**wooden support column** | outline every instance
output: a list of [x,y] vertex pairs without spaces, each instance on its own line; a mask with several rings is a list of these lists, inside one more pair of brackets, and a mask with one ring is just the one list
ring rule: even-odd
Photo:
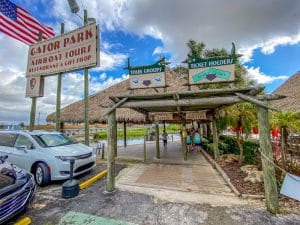
[[163,130],[166,130],[166,123],[167,122],[163,121]]
[[218,159],[219,157],[218,140],[217,127],[216,123],[216,119],[217,118],[213,117],[212,124],[213,140],[213,145],[214,155],[215,159]]
[[128,147],[127,146],[127,137],[126,134],[127,136],[126,125],[126,121],[124,121],[124,148]]
[[[89,146],[89,81],[88,72],[88,68],[84,68],[84,120],[85,138],[85,145]],[[87,26],[88,24],[88,19],[87,10],[84,10],[84,26]]]
[[160,159],[160,153],[159,138],[159,124],[160,123],[156,122],[155,127],[155,132],[156,148],[156,158],[159,159]]
[[[31,105],[30,120],[29,131],[33,131],[34,129],[35,123],[36,107],[37,97],[31,97],[32,101]],[[42,33],[43,32],[39,31],[38,41],[40,41],[38,42],[42,41]]]
[[[62,73],[59,73],[57,79],[57,88],[56,105],[56,131],[61,132],[62,132],[61,121],[61,112],[60,114],[61,108],[61,98],[62,80]],[[64,23],[61,23],[61,34],[64,34]]]
[[[186,141],[186,137],[183,137],[181,134],[182,145],[183,157],[186,162],[187,159],[187,148]],[[185,132],[186,126],[186,120],[184,119],[182,119],[182,134],[184,130]]]
[[107,173],[106,192],[110,192],[114,191],[115,185],[115,154],[117,146],[117,142],[116,135],[117,131],[116,120],[116,113],[114,109],[113,111],[108,114],[108,120],[107,124],[108,124],[107,128],[108,132],[108,136],[107,155],[107,167],[108,173]]
[[270,212],[275,214],[279,212],[279,204],[277,188],[276,180],[275,171],[274,165],[263,156],[264,155],[273,162],[273,155],[271,142],[270,137],[270,126],[268,116],[268,109],[264,107],[257,105],[258,124],[260,148],[263,155],[261,157],[264,176],[263,175],[264,181],[265,194],[267,210]]
[[146,135],[144,138],[144,149],[143,147],[144,153],[144,162],[146,162]]

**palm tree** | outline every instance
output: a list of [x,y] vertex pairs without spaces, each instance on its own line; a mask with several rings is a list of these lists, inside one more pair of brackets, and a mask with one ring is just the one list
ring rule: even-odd
[[281,138],[281,145],[283,157],[283,165],[285,168],[287,159],[286,156],[286,151],[287,141],[289,133],[289,131],[295,132],[299,132],[300,130],[300,126],[299,113],[287,112],[278,112],[271,115],[271,121],[272,127],[276,127],[276,126],[280,128]]
[[227,107],[225,117],[227,117],[228,125],[230,125],[235,128],[236,128],[236,137],[238,148],[239,146],[240,154],[239,163],[242,164],[244,159],[244,154],[243,143],[244,139],[242,135],[242,132],[246,132],[244,133],[249,134],[251,133],[251,129],[253,126],[253,124],[257,123],[256,110],[256,106],[251,103],[245,102],[247,103],[242,103],[236,104],[232,106]]

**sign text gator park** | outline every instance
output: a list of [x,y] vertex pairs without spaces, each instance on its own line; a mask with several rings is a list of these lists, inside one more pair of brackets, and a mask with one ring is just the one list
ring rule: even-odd
[[152,65],[141,66],[137,66],[131,67],[129,61],[128,62],[128,66],[127,68],[129,72],[130,80],[130,85],[132,89],[143,88],[147,88],[164,87],[166,86],[165,69],[164,59],[159,60],[159,61]]
[[30,46],[28,56],[27,77],[36,76],[44,76],[53,75],[64,72],[68,72],[80,69],[94,67],[99,65],[99,53],[98,28],[95,23],[75,30],[57,37],[40,42]]
[[235,78],[234,75],[235,66],[235,62],[234,57],[230,56],[228,57],[221,58],[199,59],[191,59],[188,65],[189,67],[189,84],[197,84],[210,83],[229,82],[233,82]]

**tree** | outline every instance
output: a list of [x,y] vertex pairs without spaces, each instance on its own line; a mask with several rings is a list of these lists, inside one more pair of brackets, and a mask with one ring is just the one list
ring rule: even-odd
[[281,140],[281,145],[283,157],[283,166],[286,167],[287,158],[286,157],[286,149],[289,132],[299,132],[300,130],[300,126],[299,113],[287,112],[278,112],[271,115],[271,124],[273,128],[277,126],[278,127],[280,128]]
[[224,108],[225,114],[220,121],[221,122],[219,126],[222,129],[227,128],[225,127],[231,126],[235,128],[236,132],[236,136],[237,144],[239,148],[240,152],[239,163],[242,164],[244,159],[244,153],[243,144],[244,138],[242,134],[242,133],[246,133],[246,135],[251,133],[251,130],[254,124],[257,124],[256,107],[256,106],[251,103],[246,102],[244,103],[240,103]]

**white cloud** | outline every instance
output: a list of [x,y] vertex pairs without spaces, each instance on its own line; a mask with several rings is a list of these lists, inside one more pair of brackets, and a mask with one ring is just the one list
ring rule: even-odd
[[127,59],[127,55],[126,54],[118,53],[113,53],[101,51],[100,54],[100,67],[92,69],[92,71],[97,71],[112,70],[116,67],[124,65],[125,60]]
[[292,45],[299,43],[300,43],[300,32],[299,34],[291,36],[282,36],[276,37],[266,41],[266,42],[256,44],[251,46],[239,48],[238,52],[242,54],[241,61],[244,63],[251,61],[253,55],[253,51],[256,49],[260,49],[262,53],[268,55],[274,53],[277,46]]
[[277,76],[273,76],[265,74],[262,72],[261,72],[259,67],[253,68],[255,67],[249,67],[251,68],[247,68],[247,76],[251,79],[255,80],[258,84],[266,84],[271,83],[277,80],[285,80],[289,77],[288,76],[284,75]]
[[100,76],[101,81],[102,80],[105,80],[107,78],[107,74],[106,73],[102,73]]

